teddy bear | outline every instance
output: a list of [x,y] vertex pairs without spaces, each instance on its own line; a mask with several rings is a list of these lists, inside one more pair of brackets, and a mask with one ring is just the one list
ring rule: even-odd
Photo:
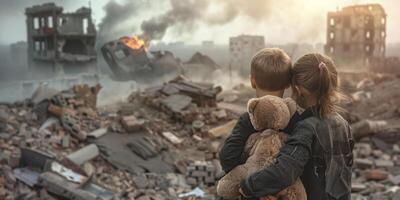
[[[279,152],[287,137],[285,133],[281,132],[288,124],[290,119],[296,111],[297,107],[296,103],[291,98],[285,98],[285,99],[274,96],[267,95],[259,98],[254,98],[249,100],[247,106],[247,110],[249,114],[251,123],[258,132],[251,134],[246,143],[242,156],[246,161],[245,163],[234,168],[218,181],[217,190],[218,195],[219,195],[225,199],[233,199],[240,196],[239,189],[240,185],[240,181],[244,179],[248,176],[257,171],[272,164],[276,156]],[[307,199],[305,189],[299,178],[295,183],[273,196],[264,197],[264,199],[268,199],[301,200]]]

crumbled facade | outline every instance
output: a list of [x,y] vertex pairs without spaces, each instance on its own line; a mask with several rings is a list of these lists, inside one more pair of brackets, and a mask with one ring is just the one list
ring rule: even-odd
[[347,69],[367,70],[379,67],[383,65],[385,61],[386,39],[386,14],[384,8],[379,4],[368,4],[364,5],[359,5],[349,6],[335,12],[329,12],[327,19],[327,42],[325,46],[325,53],[333,58],[338,65]]
[[264,48],[265,48],[265,43],[264,36],[242,35],[235,37],[230,37],[229,41],[230,61],[230,65],[231,69],[239,71],[240,74],[244,76],[248,76],[250,71],[250,62],[255,53]]
[[[72,73],[89,72],[95,68],[96,58],[95,46],[96,36],[96,31],[95,26],[92,20],[90,8],[83,7],[72,13],[64,13],[63,8],[58,6],[53,3],[48,3],[31,7],[25,9],[27,30],[28,52],[28,60],[30,68],[43,73],[50,71],[57,73],[63,72],[68,74]],[[50,66],[54,70],[47,70]]]

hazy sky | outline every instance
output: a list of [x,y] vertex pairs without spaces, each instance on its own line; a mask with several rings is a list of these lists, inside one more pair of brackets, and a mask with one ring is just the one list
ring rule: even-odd
[[[297,0],[170,0],[116,0],[114,4],[124,8],[124,14],[122,19],[112,26],[112,37],[115,33],[115,38],[125,35],[141,34],[141,22],[156,17],[168,12],[172,8],[170,1],[175,2],[180,9],[187,9],[181,12],[177,17],[172,19],[166,31],[164,36],[161,40],[165,42],[183,41],[189,43],[199,43],[204,40],[212,40],[218,43],[227,43],[229,36],[244,34],[265,35],[267,43],[310,42],[310,43],[325,42],[326,15],[328,11],[334,11],[338,8],[352,4],[375,3],[381,3],[384,7],[388,16],[387,33],[387,42],[400,42],[400,1],[396,0]],[[0,44],[7,44],[26,39],[26,34],[24,9],[29,6],[49,2],[48,0],[0,0]],[[106,14],[104,7],[112,0],[90,0],[96,25],[100,23]],[[54,0],[55,4],[63,6],[65,11],[74,11],[80,7],[89,5],[89,0]],[[195,8],[188,9],[181,2],[187,2]],[[178,18],[189,14],[193,14],[189,20]],[[176,20],[182,22],[175,24]]]

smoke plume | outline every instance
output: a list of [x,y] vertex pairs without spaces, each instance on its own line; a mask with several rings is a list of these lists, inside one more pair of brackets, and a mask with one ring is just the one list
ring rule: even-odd
[[[143,36],[148,39],[154,39],[159,40],[163,38],[169,29],[180,29],[177,31],[177,38],[181,34],[195,30],[197,24],[201,23],[212,26],[218,26],[227,24],[232,22],[237,18],[241,16],[260,23],[277,22],[281,21],[286,23],[290,26],[295,26],[301,24],[305,26],[302,30],[297,30],[295,31],[306,31],[300,34],[299,39],[306,37],[310,37],[320,34],[314,30],[322,27],[313,25],[313,23],[308,22],[308,25],[302,22],[301,4],[295,1],[285,0],[278,1],[270,0],[253,0],[249,1],[243,0],[232,0],[228,1],[220,0],[170,0],[171,9],[162,14],[143,21],[141,28],[143,32]],[[214,8],[218,9],[214,12],[209,12]],[[297,13],[297,16],[292,14]]]
[[137,10],[143,5],[138,3],[138,1],[126,1],[122,4],[112,0],[106,4],[103,8],[106,14],[99,25],[98,40],[101,45],[105,42],[116,39],[116,35],[119,36],[130,34],[135,30],[135,26],[123,26],[124,22],[128,21],[137,15]]

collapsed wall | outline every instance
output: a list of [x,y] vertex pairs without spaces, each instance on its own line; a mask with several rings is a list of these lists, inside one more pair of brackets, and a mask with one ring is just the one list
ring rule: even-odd
[[73,74],[83,72],[95,72],[96,54],[95,50],[96,30],[91,15],[91,9],[85,7],[79,8],[76,12],[68,13],[63,12],[63,8],[58,6],[53,3],[48,3],[31,7],[25,9],[27,31],[28,53],[28,64],[32,72],[38,72],[38,77],[51,77],[60,73]]
[[329,12],[327,18],[327,42],[325,46],[325,53],[334,59],[338,66],[345,67],[348,69],[352,69],[364,71],[375,68],[379,69],[385,62],[386,38],[386,18],[387,16],[383,7],[379,4],[368,4],[364,5],[357,5],[344,7],[343,9],[335,12]]

